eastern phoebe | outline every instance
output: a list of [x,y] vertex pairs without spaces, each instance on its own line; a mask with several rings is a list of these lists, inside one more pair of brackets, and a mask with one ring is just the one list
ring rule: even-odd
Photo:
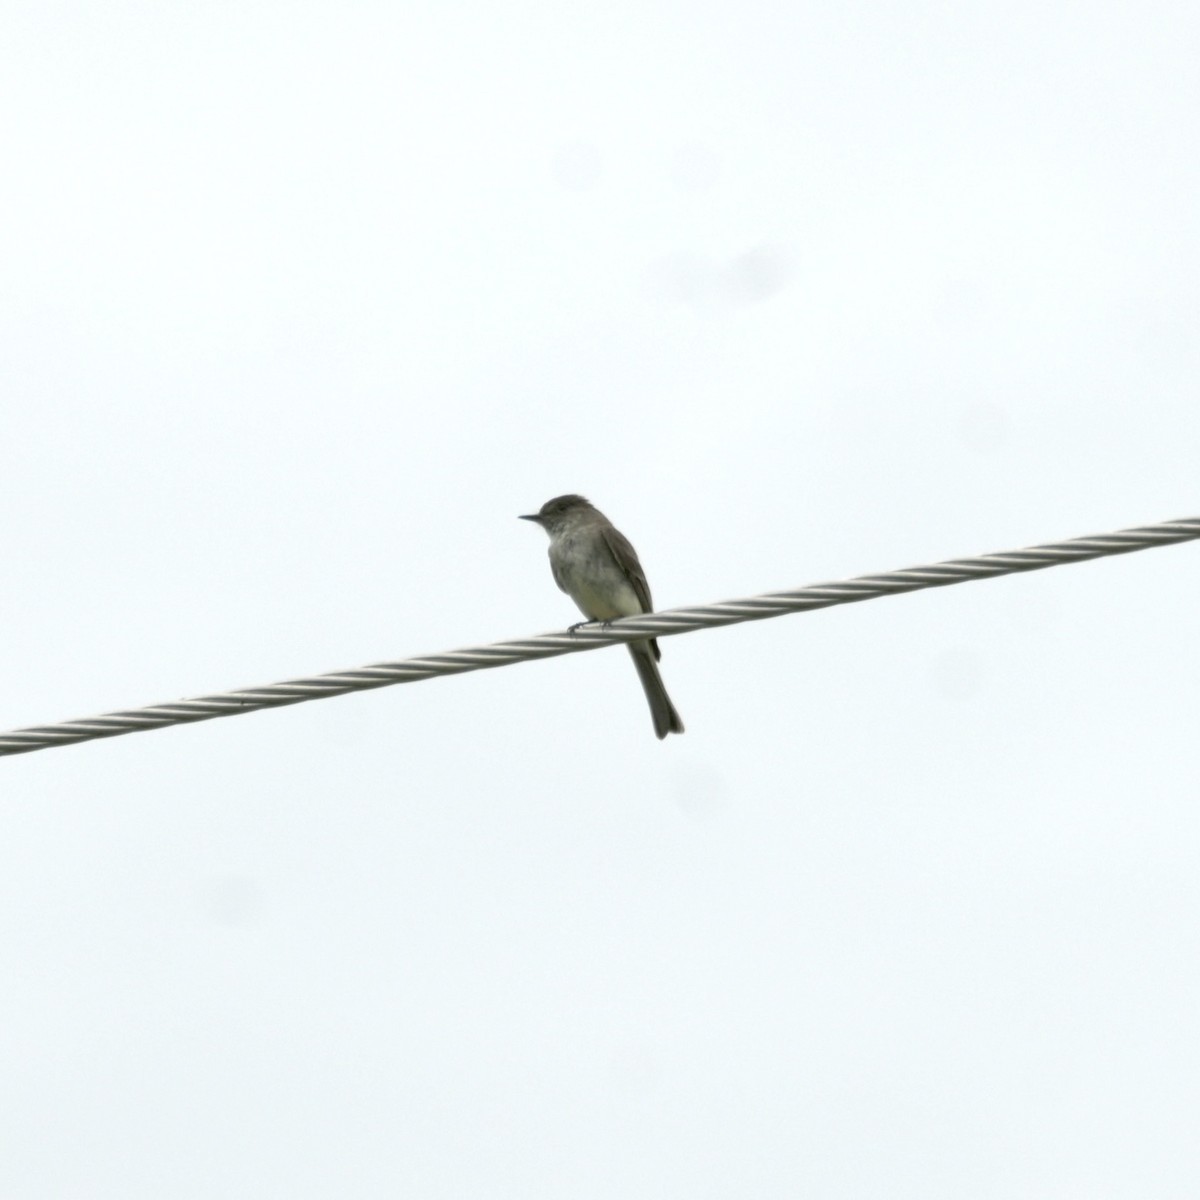
[[[617,618],[651,613],[653,608],[648,584],[634,548],[606,517],[579,495],[564,495],[546,502],[538,513],[520,517],[540,524],[550,536],[549,556],[554,578],[559,588],[570,596],[583,614],[591,621],[608,622]],[[656,734],[661,740],[669,733],[684,733],[684,726],[668,696],[656,664],[661,655],[656,639],[627,643],[649,705]]]

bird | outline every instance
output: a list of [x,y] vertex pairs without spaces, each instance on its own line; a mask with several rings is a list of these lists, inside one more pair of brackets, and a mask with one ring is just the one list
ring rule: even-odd
[[[609,622],[617,618],[647,614],[653,611],[650,589],[634,547],[597,508],[581,495],[567,494],[548,500],[536,514],[524,514],[519,518],[539,524],[550,536],[549,557],[554,580],[561,590],[570,596],[585,617],[592,621]],[[656,638],[626,643],[650,708],[655,734],[661,740],[671,733],[683,734],[685,728],[667,693],[657,665],[661,654]]]

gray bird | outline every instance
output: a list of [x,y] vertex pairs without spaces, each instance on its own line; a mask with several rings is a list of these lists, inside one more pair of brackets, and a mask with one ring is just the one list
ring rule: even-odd
[[[648,583],[632,544],[602,514],[580,495],[563,495],[546,502],[537,513],[520,517],[540,524],[550,536],[549,557],[555,581],[589,620],[605,622],[621,617],[640,615],[654,611]],[[684,727],[665,689],[657,664],[661,655],[656,639],[627,643],[651,711],[656,736],[661,740],[669,733],[684,733]]]

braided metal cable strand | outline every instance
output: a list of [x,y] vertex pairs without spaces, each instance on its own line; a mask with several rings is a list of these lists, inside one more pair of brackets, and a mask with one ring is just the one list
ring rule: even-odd
[[697,607],[667,610],[644,617],[621,619],[608,626],[592,624],[570,631],[392,662],[73,721],[16,730],[0,736],[0,757],[95,739],[277,707],[354,692],[599,648],[652,636],[666,636],[861,601],[886,596],[1061,565],[1200,539],[1200,518],[1187,518],[1118,532],[805,587],[793,590]]

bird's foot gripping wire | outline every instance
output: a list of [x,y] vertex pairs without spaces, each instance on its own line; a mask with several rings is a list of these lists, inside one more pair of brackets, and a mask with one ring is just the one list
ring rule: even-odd
[[612,627],[613,619],[599,621],[595,620],[589,620],[583,621],[573,624],[568,627],[568,632],[573,635],[579,630],[587,626],[594,624],[605,630]]

